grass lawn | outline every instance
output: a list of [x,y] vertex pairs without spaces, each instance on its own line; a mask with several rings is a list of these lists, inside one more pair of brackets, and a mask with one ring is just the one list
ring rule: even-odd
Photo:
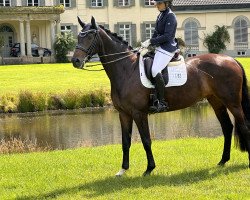
[[23,199],[27,200],[40,199],[129,199],[196,199],[249,199],[250,195],[250,178],[247,154],[239,151],[233,148],[231,159],[225,167],[219,167],[215,165],[220,159],[223,143],[222,137],[214,139],[196,138],[190,138],[168,141],[154,141],[152,146],[157,167],[152,175],[148,177],[141,176],[146,168],[146,157],[141,143],[132,144],[131,151],[131,162],[130,169],[124,177],[117,178],[113,175],[120,169],[122,155],[121,150],[121,145],[113,145],[91,148],[81,148],[73,150],[57,151],[52,152],[6,155],[1,155],[0,160],[0,199]]
[[[21,65],[4,66],[0,66],[0,94],[16,94],[23,90],[27,90],[32,92],[53,93],[63,93],[68,90],[80,90],[84,92],[92,91],[97,89],[110,90],[110,84],[107,76],[104,71],[93,72],[89,72],[84,70],[76,70],[70,62],[65,64],[43,64]],[[98,66],[93,69],[101,69],[103,66]]]

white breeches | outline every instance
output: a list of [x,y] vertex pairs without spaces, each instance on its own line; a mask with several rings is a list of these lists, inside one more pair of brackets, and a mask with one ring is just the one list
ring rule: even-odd
[[174,56],[174,52],[172,53],[169,52],[164,50],[160,47],[157,47],[155,51],[156,51],[154,58],[153,64],[152,67],[152,76],[155,78],[158,73],[162,73],[160,72],[166,67],[173,57]]

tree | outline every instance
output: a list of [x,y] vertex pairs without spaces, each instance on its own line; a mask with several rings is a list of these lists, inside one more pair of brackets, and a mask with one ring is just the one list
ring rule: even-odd
[[206,48],[207,48],[210,53],[217,53],[217,54],[224,50],[226,50],[226,42],[230,42],[230,36],[227,29],[224,25],[220,27],[221,26],[216,25],[215,27],[215,31],[211,34],[205,35],[204,41],[203,43]]
[[181,55],[184,55],[184,50],[186,46],[185,42],[184,41],[181,37],[177,37],[179,38],[176,38],[178,45],[178,47],[180,50]]
[[56,37],[56,39],[54,44],[55,54],[56,62],[60,63],[64,63],[69,62],[68,58],[67,57],[68,52],[73,50],[76,44],[76,42],[72,34],[73,33],[66,33],[62,34],[58,34]]

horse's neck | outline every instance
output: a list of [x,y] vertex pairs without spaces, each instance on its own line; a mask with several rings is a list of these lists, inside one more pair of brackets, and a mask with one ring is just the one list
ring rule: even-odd
[[[132,74],[134,70],[133,67],[133,60],[130,58],[135,55],[127,56],[133,52],[129,52],[125,54],[118,54],[122,52],[129,51],[125,48],[122,48],[120,44],[114,44],[114,42],[109,42],[108,44],[104,44],[102,52],[99,55],[104,68],[111,82],[111,86],[114,87],[119,87],[126,83],[126,82]],[[110,55],[112,54],[116,54],[118,55],[108,56],[104,56],[106,55]]]

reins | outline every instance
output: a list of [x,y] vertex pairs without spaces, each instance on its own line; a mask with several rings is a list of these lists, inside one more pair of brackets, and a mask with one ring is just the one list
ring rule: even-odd
[[[87,55],[86,62],[87,62],[91,59],[93,55],[93,51],[96,46],[98,40],[98,36],[100,37],[98,34],[98,30],[92,29],[94,30],[89,30],[84,32],[80,32],[79,35],[81,37],[85,37],[88,33],[92,33],[92,31],[95,35],[93,41],[88,49],[85,48],[80,45],[76,45],[76,49],[78,49],[86,53]],[[112,56],[116,55],[120,55],[130,53],[130,54],[120,58],[103,63],[100,64],[104,65],[120,61],[133,55],[139,51],[137,50],[130,50],[132,51],[127,51],[115,53],[103,55],[100,55],[99,58]],[[101,71],[105,69],[93,70],[85,69],[84,67],[81,69],[89,71]],[[99,64],[95,64],[86,66],[87,67],[91,67],[101,65]],[[85,65],[85,60],[84,63]]]
[[[98,30],[92,29],[84,32],[80,32],[79,35],[79,36],[83,38],[84,37],[89,33],[95,33],[93,41],[87,50],[86,48],[85,48],[78,44],[77,46],[76,44],[76,49],[78,49],[86,53],[87,55],[86,59],[83,61],[83,65],[91,59],[93,55],[93,51],[97,45],[98,37],[100,38],[99,33],[98,35]],[[120,61],[133,55],[134,55],[139,52],[139,49],[135,49],[133,50],[120,52],[103,55],[100,55],[99,58],[102,58],[112,56],[120,55],[130,53],[120,58],[115,59],[107,62],[101,63],[101,65],[106,65],[109,64]],[[97,70],[86,69],[86,68],[100,65],[100,64],[92,64],[82,68],[82,70],[91,71],[102,71],[105,69],[95,69]],[[213,76],[206,72],[198,68],[197,69],[208,76],[212,78],[214,78]],[[166,54],[165,53],[157,49],[155,50],[158,51],[164,54]],[[187,62],[186,64],[188,65]],[[168,55],[167,53],[166,55]]]
[[[102,63],[100,64],[103,65],[104,65],[116,62],[124,59],[133,55],[139,51],[136,50],[132,50],[134,51],[129,51],[133,54],[130,54],[121,58],[116,59],[108,62]],[[103,57],[107,56],[116,55],[127,53],[129,52],[127,51],[125,52],[124,52],[113,54],[109,54],[101,56],[98,57]],[[105,69],[94,70],[86,69],[87,68],[82,68],[82,70],[91,71],[101,71]],[[101,65],[99,64],[93,64],[86,66],[87,67],[91,67]]]

